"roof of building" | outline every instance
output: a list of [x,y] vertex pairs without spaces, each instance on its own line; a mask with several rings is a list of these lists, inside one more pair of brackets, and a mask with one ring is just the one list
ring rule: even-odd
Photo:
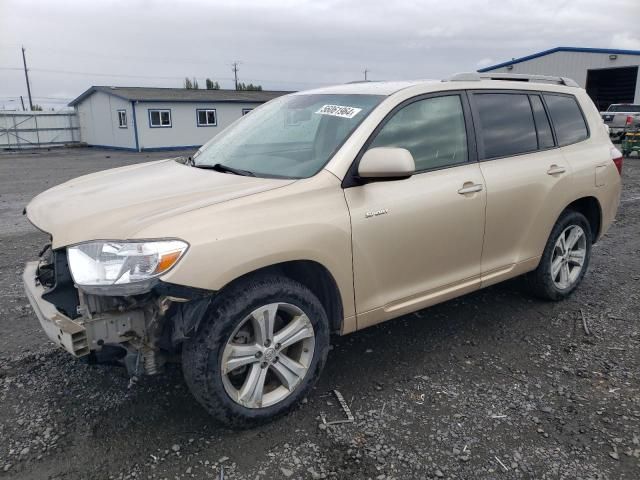
[[558,52],[570,52],[593,53],[623,55],[640,55],[640,50],[605,49],[597,48],[569,47],[556,47],[551,49],[543,51],[519,58],[512,59],[512,60],[479,69],[478,72],[487,72],[496,69],[523,62]]
[[274,98],[293,92],[287,91],[250,91],[194,89],[176,88],[136,87],[92,86],[68,104],[73,107],[97,91],[103,92],[129,101],[154,102],[249,102],[264,103]]

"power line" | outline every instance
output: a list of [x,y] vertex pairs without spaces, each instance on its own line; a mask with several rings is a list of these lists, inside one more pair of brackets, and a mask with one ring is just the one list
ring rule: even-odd
[[[38,100],[46,99],[47,100],[57,100],[64,101],[71,100],[75,97],[58,97],[38,96],[33,96],[33,99]],[[12,99],[20,97],[19,93],[16,95],[0,96],[0,99]]]
[[[172,80],[183,80],[184,76],[167,76],[145,75],[126,74],[114,73],[88,72],[37,68],[29,68],[29,72],[37,72],[57,74],[106,77],[111,78],[132,78],[149,79]],[[258,78],[252,80],[257,82],[288,83],[294,85],[318,85],[329,84],[332,82],[320,82],[298,81],[293,81],[277,79],[262,79]],[[23,68],[15,67],[0,67],[0,70],[15,71],[23,70]],[[237,79],[235,74],[234,77],[214,77],[220,80],[230,80],[235,82]],[[238,66],[241,62],[234,62]]]
[[[164,56],[160,57],[131,55],[113,55],[97,52],[99,53],[81,50],[76,50],[44,47],[39,45],[35,46],[28,44],[29,48],[31,52],[36,51],[46,51],[61,54],[70,55],[74,58],[79,55],[87,56],[91,58],[99,57],[116,60],[126,59],[150,61],[155,61],[160,62],[165,66],[169,60],[173,64],[185,63],[192,64],[211,65],[211,61],[180,56],[181,57],[168,57]],[[298,67],[288,63],[287,68],[292,68],[296,70],[314,71],[326,73],[326,68],[316,67],[306,65]],[[255,61],[251,61],[251,66],[274,67],[279,67],[271,63],[266,63]],[[0,49],[5,48],[9,45],[19,45],[17,44],[3,44]],[[243,62],[237,62],[240,64]]]

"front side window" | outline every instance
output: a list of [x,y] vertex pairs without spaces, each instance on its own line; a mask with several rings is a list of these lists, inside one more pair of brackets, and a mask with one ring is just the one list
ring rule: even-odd
[[479,129],[479,138],[484,150],[483,158],[488,159],[535,151],[538,147],[533,115],[528,95],[524,94],[500,93],[478,93],[473,95],[475,104],[480,122]]
[[252,111],[250,115],[245,115],[202,147],[193,157],[195,166],[213,166],[218,164],[249,172],[255,176],[294,178],[306,178],[316,174],[329,160],[335,152],[362,121],[385,97],[377,95],[339,94],[295,94],[277,98]]
[[243,108],[242,110],[242,114],[243,116],[248,114],[249,113],[254,109],[252,108]]
[[126,110],[118,110],[118,118],[119,128],[127,128],[127,121]]
[[462,103],[459,95],[447,95],[420,100],[413,102],[396,112],[378,133],[368,148],[383,147],[397,147],[407,149],[412,154],[417,171],[423,171],[463,163],[468,160],[467,139]]
[[167,127],[172,127],[171,118],[171,110],[149,110],[149,120],[151,128]]
[[588,130],[583,116],[575,98],[576,97],[563,95],[545,94],[544,97],[555,130],[559,145],[564,146],[584,140],[588,137]]
[[217,117],[215,109],[196,109],[197,117],[197,126],[217,126]]

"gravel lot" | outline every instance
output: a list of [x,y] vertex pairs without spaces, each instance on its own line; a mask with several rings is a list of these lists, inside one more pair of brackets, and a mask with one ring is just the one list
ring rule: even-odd
[[[123,368],[82,364],[48,343],[22,292],[20,276],[23,263],[36,257],[46,237],[28,224],[21,215],[22,207],[37,193],[79,174],[164,157],[168,154],[137,154],[88,149],[74,149],[28,154],[0,154],[0,478],[32,479],[135,478],[219,478],[222,468],[227,479],[322,478],[355,479],[487,478],[596,479],[640,478],[640,225],[640,158],[625,160],[623,201],[616,224],[596,247],[589,274],[573,298],[561,303],[546,303],[529,298],[514,280],[343,338],[335,338],[323,378],[302,407],[283,419],[258,429],[238,432],[223,429],[212,422],[187,391],[178,366],[171,366],[163,376],[144,379],[130,391]],[[326,427],[320,418],[342,419],[342,412],[330,390],[339,389],[355,414],[355,423]]]

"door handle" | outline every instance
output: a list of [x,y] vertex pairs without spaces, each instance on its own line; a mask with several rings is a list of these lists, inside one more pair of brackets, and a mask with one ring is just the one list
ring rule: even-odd
[[566,172],[566,170],[564,167],[560,166],[553,164],[555,165],[551,165],[547,172],[548,175],[556,175],[561,174]]
[[464,186],[458,190],[458,194],[464,195],[466,194],[478,192],[482,191],[484,185],[480,184],[474,184],[470,182],[465,182]]

